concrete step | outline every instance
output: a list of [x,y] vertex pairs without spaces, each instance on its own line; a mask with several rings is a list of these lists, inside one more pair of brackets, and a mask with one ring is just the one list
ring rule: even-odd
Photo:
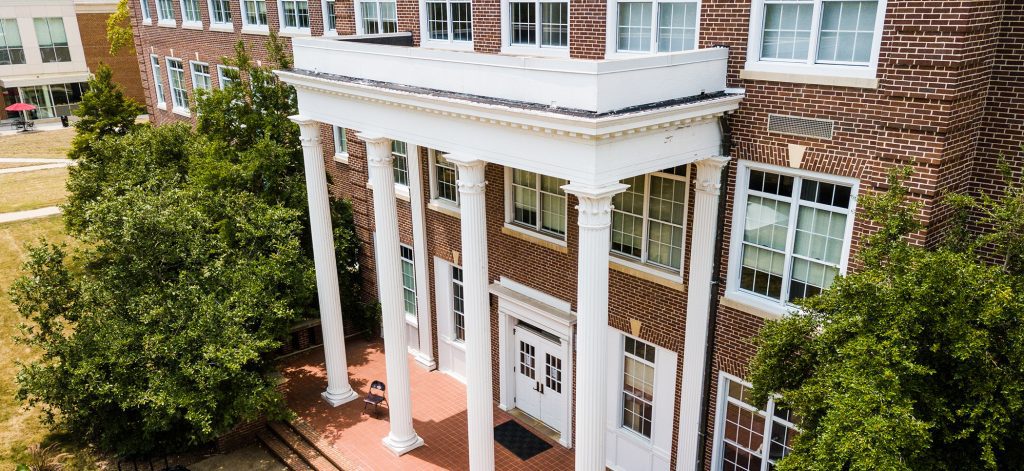
[[270,451],[270,452],[292,471],[315,471],[313,468],[274,434],[266,431],[262,431],[257,434],[259,439]]
[[342,471],[332,461],[325,457],[323,453],[311,442],[307,440],[304,436],[294,429],[292,425],[284,422],[271,422],[269,425],[270,430],[307,464],[313,469],[317,471]]
[[292,429],[298,433],[336,467],[341,470],[348,471],[361,471],[363,468],[357,465],[350,460],[346,458],[325,439],[318,434],[309,424],[299,418],[290,423]]

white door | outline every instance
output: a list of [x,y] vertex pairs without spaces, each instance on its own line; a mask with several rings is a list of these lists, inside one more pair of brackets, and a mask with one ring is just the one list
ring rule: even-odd
[[517,408],[529,415],[543,422],[554,430],[561,432],[565,430],[565,418],[567,409],[564,376],[565,360],[561,340],[554,336],[538,330],[534,327],[527,324],[520,323],[515,329],[516,349],[516,380],[515,403]]

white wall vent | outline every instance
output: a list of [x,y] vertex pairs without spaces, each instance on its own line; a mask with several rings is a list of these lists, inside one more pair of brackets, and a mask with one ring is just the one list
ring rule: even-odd
[[832,139],[834,126],[834,121],[830,120],[817,119],[774,114],[769,114],[767,129],[769,133],[776,133],[823,139]]

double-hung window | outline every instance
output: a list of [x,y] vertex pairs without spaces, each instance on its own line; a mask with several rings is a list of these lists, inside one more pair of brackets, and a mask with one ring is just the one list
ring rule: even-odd
[[433,40],[459,42],[472,42],[472,8],[470,0],[427,0],[426,4],[428,39]]
[[182,12],[182,16],[183,24],[193,24],[191,25],[201,24],[201,19],[199,5],[199,0],[180,0],[180,4]]
[[242,8],[242,13],[244,26],[248,26],[263,29],[268,27],[266,0],[242,0],[241,4]]
[[239,74],[239,70],[235,67],[223,65],[218,65],[217,67],[219,88],[223,89],[240,80]]
[[569,1],[509,1],[508,6],[509,44],[513,46],[527,46],[563,48],[568,47],[569,37]]
[[142,19],[147,22],[152,21],[152,16],[149,4],[149,0],[139,0],[140,4],[140,8]]
[[42,58],[42,63],[65,62],[71,62],[71,57],[69,45],[62,17],[48,17],[46,18],[34,18],[34,26]]
[[190,63],[192,78],[193,90],[211,90],[212,88],[209,65],[204,63],[194,62]]
[[783,304],[814,295],[828,288],[845,267],[853,223],[856,184],[827,177],[809,176],[741,166],[737,198],[736,227],[743,232],[735,233],[731,282],[736,291],[770,302]]
[[362,0],[357,2],[357,9],[359,16],[358,26],[361,29],[360,34],[375,34],[394,33],[398,31],[396,2],[393,0],[389,1],[385,0]]
[[776,403],[774,397],[770,399],[767,404],[754,404],[750,397],[750,385],[728,375],[722,374],[719,389],[719,399],[712,468],[725,471],[769,471],[775,468],[776,462],[792,452],[793,441],[800,432],[796,424],[799,420],[796,414]]
[[335,6],[336,4],[335,0],[324,0],[323,4],[324,24],[324,30],[329,33],[334,32],[337,30]]
[[335,157],[338,158],[348,158],[348,142],[346,133],[346,129],[342,127],[334,126],[334,135]]
[[464,304],[465,306],[463,279],[463,273],[462,268],[453,265],[451,268],[452,290],[452,304],[453,324],[454,328],[453,337],[456,341],[465,342],[465,325]]
[[24,51],[18,26],[17,19],[0,19],[0,65],[24,64],[26,63]]
[[151,55],[151,62],[154,86],[154,90],[156,97],[157,105],[162,107],[166,106],[160,61],[157,55]]
[[157,7],[158,21],[163,22],[168,22],[173,23],[175,19],[174,15],[174,11],[173,0],[157,0]]
[[230,8],[230,0],[209,0],[209,5],[211,22],[213,25],[226,26],[231,26],[232,22],[232,18]]
[[696,46],[697,22],[699,3],[694,1],[651,1],[647,2],[621,1],[617,2],[616,21],[616,47],[619,52],[674,52],[694,49]]
[[680,166],[649,174],[637,176],[621,181],[630,186],[627,190],[613,197],[613,206],[611,236],[611,252],[622,257],[676,272],[681,271],[686,228],[686,217],[689,189],[689,174],[687,166]]
[[168,58],[167,62],[169,82],[173,106],[176,111],[187,112],[189,108],[188,97],[185,87],[185,79],[183,66],[181,60]]
[[401,141],[391,140],[391,147],[392,162],[394,174],[394,184],[409,187],[408,148],[406,143]]
[[653,412],[654,406],[655,358],[656,350],[654,346],[624,335],[623,358],[622,409],[621,426],[650,440],[652,434]]
[[566,230],[566,196],[561,187],[567,184],[566,180],[517,169],[508,169],[511,174],[510,189],[511,196],[510,201],[509,221],[516,225],[524,227],[558,238],[564,238]]
[[457,170],[455,164],[445,159],[442,152],[432,150],[432,195],[433,199],[449,206],[458,206]]
[[282,28],[289,29],[310,29],[310,24],[308,2],[307,0],[280,0],[279,4]]
[[402,271],[403,303],[405,315],[415,317],[416,315],[416,284],[414,264],[413,251],[411,247],[404,245],[400,245],[400,255]]

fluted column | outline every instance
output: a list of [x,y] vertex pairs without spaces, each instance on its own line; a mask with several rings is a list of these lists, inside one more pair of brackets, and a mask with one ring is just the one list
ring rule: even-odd
[[365,142],[370,181],[373,189],[373,205],[376,234],[375,249],[377,257],[378,290],[382,309],[390,429],[389,435],[383,439],[383,444],[396,454],[401,455],[424,444],[422,440],[414,431],[412,419],[408,361],[407,356],[407,334],[402,291],[399,239],[391,148],[391,140],[385,137],[363,133],[357,135]]
[[603,471],[606,467],[607,382],[607,352],[609,256],[612,197],[627,189],[628,185],[616,183],[602,186],[593,186],[571,183],[562,188],[568,193],[574,194],[578,199],[578,223],[579,227],[577,309],[576,376],[576,416],[575,469],[582,471]]
[[471,157],[449,154],[445,158],[457,165],[460,208],[462,263],[465,306],[465,333],[468,437],[470,469],[474,471],[493,470],[494,464],[492,363],[488,263],[486,228],[485,162]]
[[351,388],[348,378],[344,331],[335,250],[325,169],[319,122],[297,115],[290,118],[299,125],[303,152],[314,260],[328,385],[322,396],[331,406],[337,406],[357,398],[356,392]]
[[693,227],[690,251],[682,383],[681,414],[678,461],[677,470],[696,471],[700,439],[701,403],[705,388],[707,333],[712,288],[715,246],[722,169],[730,159],[726,157],[713,157],[696,162],[696,187],[694,205]]

